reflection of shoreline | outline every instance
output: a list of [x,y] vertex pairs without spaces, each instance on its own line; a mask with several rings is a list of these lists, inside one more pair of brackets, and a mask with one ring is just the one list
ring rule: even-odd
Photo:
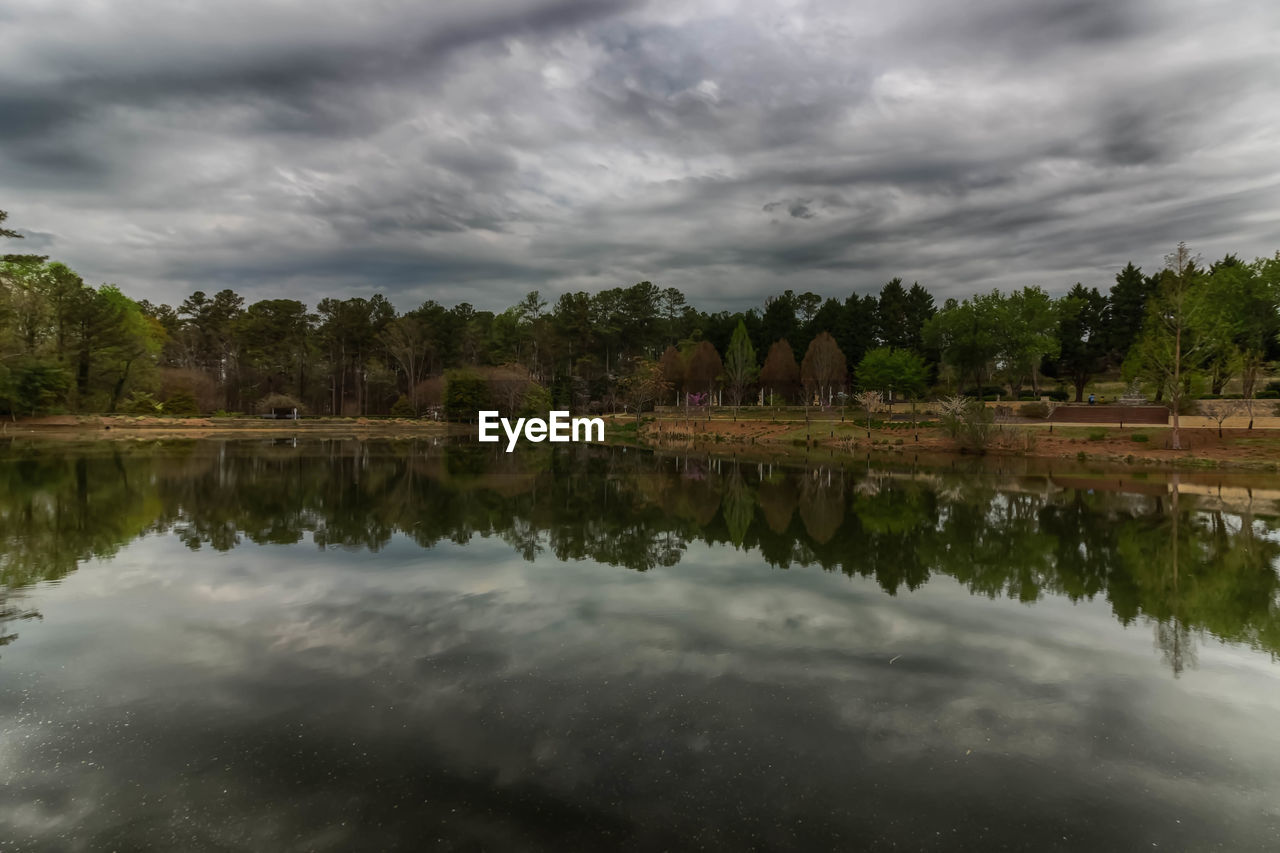
[[0,647],[7,646],[19,637],[18,633],[12,630],[11,626],[18,622],[34,619],[42,619],[42,615],[37,610],[22,610],[14,606],[14,602],[20,599],[22,594],[20,590],[12,590],[0,585]]
[[810,456],[774,456],[766,454],[742,454],[715,448],[681,451],[662,448],[651,451],[657,456],[671,458],[717,459],[749,465],[766,465],[771,470],[840,469],[866,471],[870,465],[879,477],[890,477],[940,487],[953,477],[976,478],[989,487],[1007,491],[1049,495],[1073,489],[1155,497],[1170,495],[1175,483],[1180,494],[1201,497],[1200,508],[1280,517],[1280,475],[1243,471],[1190,471],[1180,470],[1138,471],[1122,466],[1034,458],[964,457],[942,454],[867,454],[856,457],[814,451]]
[[480,537],[499,539],[528,561],[545,552],[565,561],[585,559],[639,571],[678,564],[694,541],[757,552],[774,567],[810,566],[873,579],[890,595],[916,589],[937,575],[950,576],[976,595],[1034,601],[1049,595],[1108,600],[1119,622],[1145,617],[1280,653],[1280,542],[1266,532],[1280,527],[1277,490],[1228,473],[1118,476],[1114,473],[1058,463],[1052,470],[980,460],[954,460],[943,466],[842,459],[802,464],[593,446],[495,453],[471,443],[430,440],[257,440],[98,442],[71,445],[0,444],[0,583],[13,590],[65,575],[92,557],[110,558],[123,545],[151,532],[172,535],[193,550],[228,551],[249,543],[379,551],[400,533],[423,548]]

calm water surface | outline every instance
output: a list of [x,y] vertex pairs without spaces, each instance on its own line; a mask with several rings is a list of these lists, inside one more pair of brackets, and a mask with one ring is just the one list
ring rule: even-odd
[[585,447],[512,456],[420,441],[240,441],[3,446],[0,462],[0,849],[570,849],[633,848],[1267,850],[1280,848],[1280,490],[1188,478],[1123,479],[1083,470],[1017,475],[987,468],[782,466]]

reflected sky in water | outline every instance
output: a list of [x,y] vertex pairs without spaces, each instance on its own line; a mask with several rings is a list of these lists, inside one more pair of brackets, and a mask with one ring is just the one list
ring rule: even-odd
[[325,849],[618,847],[1004,849],[1271,849],[1280,843],[1280,670],[1274,658],[1278,524],[1266,488],[1217,490],[1163,479],[1114,484],[1081,471],[1053,478],[879,468],[794,468],[605,451],[498,457],[411,443],[316,442],[295,447],[248,442],[7,449],[0,463],[0,538],[9,642],[0,652],[0,848]]

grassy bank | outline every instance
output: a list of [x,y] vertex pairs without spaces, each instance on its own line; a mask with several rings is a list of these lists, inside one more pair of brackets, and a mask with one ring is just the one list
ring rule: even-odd
[[748,416],[719,412],[694,418],[672,413],[648,415],[638,427],[632,417],[609,418],[611,441],[674,449],[692,448],[762,457],[803,456],[816,452],[827,454],[901,454],[1010,456],[1114,463],[1133,466],[1196,468],[1239,467],[1271,472],[1280,471],[1280,430],[1270,425],[1249,430],[1240,426],[1219,431],[1216,423],[1199,418],[1180,430],[1181,449],[1172,449],[1172,429],[1164,426],[1053,425],[1043,422],[1012,421],[994,424],[983,446],[965,445],[948,435],[935,421],[923,421],[914,428],[910,422],[872,418],[869,428],[863,415],[853,419],[847,411],[842,421],[839,412],[814,414],[807,420],[790,415]]

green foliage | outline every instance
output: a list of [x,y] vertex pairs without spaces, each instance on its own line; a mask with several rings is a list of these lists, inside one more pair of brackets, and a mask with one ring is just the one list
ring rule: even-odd
[[[854,364],[858,389],[881,391],[893,401],[920,395],[922,383],[976,388],[975,396],[1019,398],[1022,387],[1039,387],[1038,368],[1081,394],[1090,377],[1125,362],[1126,378],[1139,377],[1170,401],[1195,390],[1174,391],[1167,372],[1169,346],[1158,326],[1168,326],[1171,282],[1190,292],[1180,375],[1202,375],[1211,393],[1225,394],[1227,380],[1240,383],[1242,397],[1266,396],[1265,367],[1280,358],[1280,257],[1245,263],[1229,255],[1206,270],[1185,262],[1149,278],[1129,264],[1107,294],[1078,285],[1056,303],[1037,287],[977,294],[936,311],[926,288],[894,278],[872,294],[825,299],[817,293],[785,291],[752,310],[705,312],[689,306],[682,292],[646,281],[593,293],[565,292],[551,305],[535,291],[504,312],[482,311],[465,302],[448,308],[430,300],[401,314],[382,295],[320,300],[313,313],[300,300],[268,299],[249,304],[232,290],[193,293],[174,307],[133,301],[113,285],[89,286],[68,266],[36,256],[4,255],[0,263],[0,409],[15,411],[116,411],[138,392],[162,398],[185,386],[202,409],[251,410],[269,394],[285,394],[315,411],[334,414],[403,413],[402,395],[416,411],[443,403],[444,372],[514,369],[524,377],[500,392],[491,386],[484,404],[514,414],[521,408],[528,382],[551,382],[556,406],[603,409],[628,391],[632,364],[660,356],[672,403],[686,392],[713,395],[722,384],[729,403],[741,404],[758,378],[774,401],[798,401],[801,380],[826,403],[850,389],[845,368]],[[454,416],[473,418],[482,394],[455,387]]]
[[1139,433],[1135,433],[1130,436],[1131,441],[1142,443],[1149,442],[1150,438],[1149,434]]
[[664,379],[662,366],[658,362],[647,359],[636,359],[632,365],[630,374],[622,380],[621,387],[628,403],[638,421],[643,411],[650,409],[670,391],[670,384]]
[[755,379],[759,372],[756,365],[756,354],[744,322],[739,320],[725,355],[724,364],[724,371],[732,405],[741,405],[746,387]]
[[553,407],[552,398],[549,390],[545,387],[536,383],[531,383],[527,388],[518,413],[522,417],[546,417]]
[[1107,300],[1096,288],[1088,289],[1078,282],[1067,295],[1056,303],[1055,307],[1058,317],[1057,338],[1059,353],[1051,368],[1051,375],[1071,381],[1075,389],[1077,402],[1082,401],[1085,387],[1091,378],[1105,368],[1109,351],[1106,326],[1107,318]]
[[444,396],[444,409],[446,418],[455,421],[474,421],[479,410],[492,408],[487,383],[481,378],[470,371],[458,370],[447,373]]
[[189,416],[199,414],[199,409],[195,399],[191,392],[181,388],[170,395],[163,403],[163,410],[164,414],[176,416]]
[[857,366],[855,373],[858,384],[862,389],[880,392],[891,402],[893,398],[914,399],[924,392],[927,379],[927,369],[922,357],[908,350],[882,347],[868,352]]
[[46,359],[29,357],[19,359],[7,368],[0,366],[0,411],[12,415],[36,415],[45,414],[59,407],[71,386],[71,377],[66,369]]
[[400,418],[411,418],[416,417],[416,413],[407,396],[402,393],[391,408],[390,413],[393,417]]
[[997,290],[987,294],[979,294],[959,302],[949,298],[940,311],[925,324],[922,333],[926,345],[941,352],[943,362],[953,368],[959,376],[973,380],[975,385],[981,386],[1000,350],[999,326],[1001,322],[1003,298]]
[[1047,404],[1039,402],[1030,402],[1020,406],[1017,413],[1022,417],[1029,418],[1044,419],[1049,416],[1050,410]]
[[995,399],[1001,396],[1006,396],[1006,390],[1001,386],[986,385],[979,388],[969,388],[965,389],[960,393],[964,396],[976,398],[986,398]]
[[994,413],[980,401],[968,399],[955,401],[955,405],[945,410],[940,422],[948,435],[959,443],[963,450],[978,452],[984,452],[991,440],[994,424]]
[[150,393],[142,391],[133,391],[124,401],[121,407],[122,411],[128,414],[154,416],[164,414],[164,405]]
[[1094,442],[1105,440],[1109,434],[1107,430],[1103,429],[1094,429],[1089,431],[1087,437],[1089,441]]

